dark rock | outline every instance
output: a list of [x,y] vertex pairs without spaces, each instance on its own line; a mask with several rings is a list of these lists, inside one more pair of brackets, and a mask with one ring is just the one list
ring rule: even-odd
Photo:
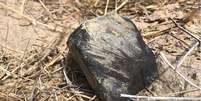
[[138,30],[134,24],[128,19],[112,13],[105,16],[98,17],[94,19],[89,20],[84,23],[73,32],[70,36],[67,43],[69,48],[69,55],[79,66],[83,72],[87,79],[87,80],[92,88],[96,93],[99,97],[105,101],[125,101],[129,99],[125,98],[121,98],[119,94],[136,94],[146,86],[148,86],[153,80],[157,74],[157,70],[155,60],[155,56],[145,43],[142,38]]

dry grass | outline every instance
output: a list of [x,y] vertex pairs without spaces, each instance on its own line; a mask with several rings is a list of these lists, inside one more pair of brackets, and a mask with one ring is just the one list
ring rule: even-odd
[[[60,101],[91,101],[98,100],[91,90],[84,88],[80,85],[75,85],[73,80],[68,78],[71,76],[77,78],[70,74],[71,70],[62,63],[68,52],[68,48],[66,45],[66,41],[69,35],[79,24],[85,20],[93,18],[97,16],[103,15],[111,11],[115,11],[120,14],[128,17],[135,22],[137,26],[140,30],[145,41],[154,49],[155,53],[162,51],[164,51],[171,63],[177,63],[179,58],[183,56],[190,48],[195,40],[191,37],[180,31],[169,18],[177,20],[179,24],[184,24],[186,28],[195,33],[196,36],[201,36],[201,30],[200,7],[201,3],[197,0],[146,0],[142,1],[120,0],[57,0],[6,0],[0,2],[0,82],[0,101],[24,101],[28,100],[33,101],[53,100]],[[168,69],[166,65],[162,64],[160,67],[162,72],[158,80],[157,80],[148,88],[139,93],[139,95],[152,95],[157,96],[161,95],[176,96],[190,96],[195,97],[201,95],[199,91],[191,86],[182,79],[174,72]],[[200,74],[201,59],[200,50],[196,49],[188,55],[188,59],[184,60],[180,65],[178,71],[182,72],[185,77],[189,79],[194,83],[199,86],[201,81]]]

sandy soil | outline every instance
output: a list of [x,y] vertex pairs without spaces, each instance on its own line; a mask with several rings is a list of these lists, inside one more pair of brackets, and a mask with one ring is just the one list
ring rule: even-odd
[[[104,14],[105,10],[106,0],[101,1],[97,0],[27,0],[0,0],[0,101],[23,101],[27,100],[36,101],[41,101],[45,100],[52,101],[88,101],[97,100],[97,98],[90,89],[83,88],[79,85],[73,85],[71,81],[64,75],[69,75],[69,68],[64,68],[61,63],[68,51],[66,45],[66,41],[71,32],[84,21]],[[169,61],[175,66],[176,66],[182,58],[197,41],[196,39],[187,34],[177,27],[175,25],[169,18],[173,19],[190,31],[198,37],[201,37],[201,11],[199,7],[201,6],[201,0],[145,0],[143,1],[129,1],[118,10],[118,13],[123,16],[126,16],[133,21],[141,32],[142,35],[147,44],[152,48],[158,58],[159,78],[149,87],[140,92],[138,95],[157,96],[175,96],[179,97],[188,96],[196,97],[201,96],[201,94],[198,89],[192,86],[180,76],[163,61],[159,53],[163,52]],[[201,52],[200,47],[195,47],[191,53],[176,71],[182,74],[186,78],[201,88]],[[115,9],[115,0],[110,0],[108,11],[109,12]],[[120,0],[117,4],[119,5],[123,4],[124,0]]]

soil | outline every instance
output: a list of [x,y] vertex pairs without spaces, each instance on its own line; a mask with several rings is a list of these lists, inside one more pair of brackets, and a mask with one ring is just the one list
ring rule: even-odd
[[[82,23],[88,19],[103,15],[105,11],[106,0],[87,0],[89,1],[81,0],[12,0],[0,0],[0,101],[11,101],[32,100],[41,101],[46,100],[50,101],[54,100],[61,101],[65,100],[74,101],[90,101],[98,99],[92,90],[86,88],[81,85],[76,85],[72,83],[73,81],[64,76],[69,75],[71,70],[62,65],[63,60],[68,51],[68,47],[66,46],[66,42],[70,33]],[[129,1],[118,10],[118,14],[129,17],[137,26],[146,42],[154,51],[158,62],[159,78],[153,82],[151,86],[141,91],[138,95],[155,96],[166,96],[189,97],[187,96],[196,97],[201,96],[200,90],[192,86],[182,78],[164,62],[159,53],[163,52],[169,61],[175,66],[179,63],[180,60],[197,41],[197,40],[181,30],[180,28],[176,27],[170,18],[174,19],[178,24],[184,27],[198,37],[201,37],[201,12],[200,8],[201,2],[200,0],[150,0],[138,1]],[[201,87],[201,52],[200,47],[196,47],[177,70],[179,72],[189,80],[195,84]],[[110,0],[108,11],[109,12],[115,9],[115,0]],[[123,4],[124,0],[119,0],[118,5]],[[37,20],[37,24],[29,20],[31,19]],[[76,78],[74,74],[70,78]],[[83,76],[80,79],[86,80]],[[7,6],[2,6],[2,4]],[[39,22],[43,24],[38,24]]]

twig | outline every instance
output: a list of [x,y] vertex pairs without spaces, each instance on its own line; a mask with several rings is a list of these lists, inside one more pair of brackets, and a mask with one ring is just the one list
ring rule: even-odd
[[60,71],[65,67],[61,67],[57,69],[50,73],[53,74],[57,72]]
[[109,0],[107,0],[106,4],[105,11],[104,15],[108,14],[107,13],[109,2]]
[[201,43],[201,40],[198,38],[200,37],[198,37],[193,34],[188,30],[181,26],[175,21],[171,18],[170,18],[175,25],[180,29],[189,35],[194,38],[200,43]]
[[117,13],[117,10],[118,4],[117,0],[115,0],[115,13]]
[[183,57],[178,64],[175,69],[180,67],[188,55],[191,54],[191,53],[195,47],[197,47],[201,42],[201,40],[199,38],[189,31],[181,26],[175,21],[171,18],[170,18],[175,25],[180,29],[189,35],[196,39],[198,42],[190,48],[190,49]]
[[39,0],[40,3],[45,10],[49,13],[51,12],[49,10],[41,0]]
[[65,99],[65,101],[71,101],[74,96],[75,98],[75,95],[73,95]]
[[191,85],[194,86],[194,87],[199,89],[200,91],[201,89],[201,87],[200,87],[189,80],[179,72],[175,69],[177,68],[173,66],[167,59],[164,54],[165,53],[160,52],[160,55],[164,62],[166,62],[166,64],[168,64],[175,72],[187,82]]
[[126,0],[119,6],[118,6],[115,12],[116,12],[120,9],[126,4],[127,4],[128,0]]
[[[46,70],[46,69],[55,63],[55,62],[60,61],[64,58],[64,52],[65,52],[67,48],[65,46],[62,50],[61,48],[61,51],[56,55],[52,61],[45,65],[44,69]],[[62,65],[62,67],[63,67],[63,66]]]
[[142,36],[146,38],[150,38],[160,36],[166,32],[167,32],[172,28],[166,28],[164,29],[163,29],[159,31],[152,32],[150,33],[142,34]]
[[145,86],[145,90],[150,93],[150,94],[154,96],[159,96],[157,94],[146,87]]
[[54,63],[62,59],[63,57],[62,53],[58,53],[60,54],[56,54],[58,55],[56,56],[55,57],[52,61],[45,65],[44,69],[48,70],[47,69],[47,68],[53,65],[54,64],[56,64]]
[[24,11],[24,5],[25,7],[26,0],[23,0],[21,6],[21,10],[20,8],[22,15]]
[[93,101],[96,97],[96,95],[95,95],[88,101]]
[[39,89],[44,89],[43,84],[41,79],[42,75],[43,74],[39,75],[38,81],[39,85],[38,83]]
[[198,42],[192,46],[189,50],[183,57],[177,65],[175,69],[179,68],[187,57],[187,56],[191,54],[191,53],[199,44],[199,42]]
[[55,100],[58,101],[59,101],[58,97],[55,91],[54,96],[55,94]]
[[201,97],[172,97],[158,96],[140,96],[134,95],[122,94],[119,96],[123,97],[137,99],[142,99],[155,100],[195,100],[200,101],[201,99]]
[[67,84],[71,86],[72,86],[72,83],[68,77],[66,73],[66,71],[64,67],[63,69],[63,73]]
[[74,95],[79,96],[87,99],[91,99],[92,98],[88,96],[83,94],[78,93]]
[[93,5],[96,7],[100,1],[101,0],[96,0],[95,4]]

